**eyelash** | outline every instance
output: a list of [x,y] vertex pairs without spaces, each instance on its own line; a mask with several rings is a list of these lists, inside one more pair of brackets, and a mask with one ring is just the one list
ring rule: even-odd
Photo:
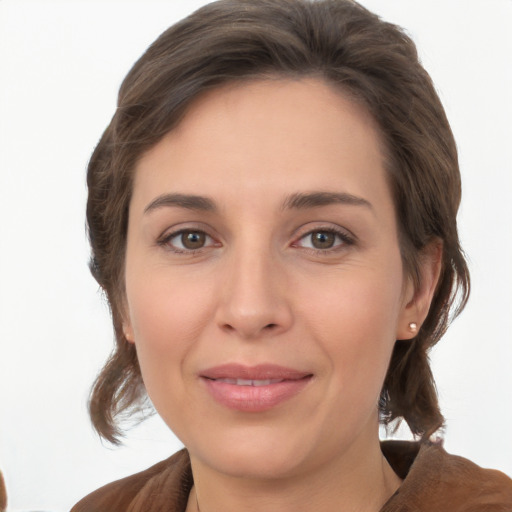
[[182,249],[175,247],[173,247],[170,243],[172,239],[176,238],[185,233],[193,233],[202,234],[209,239],[214,240],[211,236],[202,229],[186,228],[164,235],[161,239],[160,238],[157,242],[158,245],[178,254],[193,255],[197,254],[202,252],[210,246],[203,247],[196,249]]
[[[316,255],[330,255],[340,250],[340,246],[353,246],[356,242],[355,238],[346,232],[332,227],[320,227],[311,230],[300,236],[296,241],[291,244],[292,247],[302,247],[297,242],[317,232],[333,234],[342,241],[330,248],[323,249],[303,247],[302,249]],[[210,247],[215,246],[215,243],[208,246],[204,246],[197,249],[182,249],[174,247],[170,243],[172,239],[176,238],[185,233],[195,233],[204,235],[209,239],[214,240],[207,232],[201,229],[185,228],[174,232],[167,234],[157,241],[158,245],[167,249],[177,254],[183,254],[192,256],[199,254]]]
[[[341,243],[336,244],[332,247],[326,249],[310,248],[303,247],[303,249],[313,254],[322,256],[323,255],[331,255],[342,249],[342,247],[348,247],[354,245],[356,241],[354,237],[350,235],[345,231],[331,227],[320,227],[308,231],[299,237],[297,240],[298,241],[311,237],[314,233],[327,233],[332,234],[341,240]],[[292,246],[297,246],[297,242],[293,242]]]

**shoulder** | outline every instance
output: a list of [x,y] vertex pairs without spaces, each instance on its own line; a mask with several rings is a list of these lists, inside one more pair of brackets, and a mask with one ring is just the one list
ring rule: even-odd
[[187,450],[181,450],[169,458],[141,472],[105,485],[82,499],[72,508],[71,512],[150,512],[154,510],[166,510],[170,512],[181,512],[184,508],[192,483],[192,479],[189,456]]
[[[465,458],[447,453],[441,444],[424,443],[408,450],[404,447],[404,454],[412,462],[401,487],[381,512],[389,512],[403,510],[409,510],[419,512],[428,512],[440,510],[450,510],[450,512],[512,512],[512,480],[502,472],[482,468]],[[411,455],[414,451],[418,454],[413,459]],[[404,509],[405,504],[408,508]]]

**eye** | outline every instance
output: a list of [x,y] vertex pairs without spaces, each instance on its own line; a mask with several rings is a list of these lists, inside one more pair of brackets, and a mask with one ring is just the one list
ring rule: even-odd
[[171,233],[164,237],[158,244],[168,247],[175,252],[181,253],[190,252],[194,252],[210,246],[214,245],[213,239],[203,231],[194,229],[184,229]]
[[344,245],[352,245],[354,242],[353,238],[346,233],[332,228],[318,229],[309,232],[302,236],[294,245],[307,249],[319,251],[327,251],[331,250],[334,251]]
[[309,234],[308,237],[312,247],[318,249],[328,249],[333,247],[336,241],[336,234],[332,232],[322,231],[316,231]]

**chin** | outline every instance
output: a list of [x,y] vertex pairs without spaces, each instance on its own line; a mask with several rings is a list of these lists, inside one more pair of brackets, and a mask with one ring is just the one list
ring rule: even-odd
[[196,451],[193,446],[189,448],[192,457],[199,459],[214,470],[233,477],[257,479],[280,479],[290,477],[300,472],[311,455],[306,448],[307,444],[300,438],[288,435],[279,435],[276,428],[263,427],[257,428],[246,428],[236,433],[228,432],[221,436],[216,436],[215,441],[204,445]]

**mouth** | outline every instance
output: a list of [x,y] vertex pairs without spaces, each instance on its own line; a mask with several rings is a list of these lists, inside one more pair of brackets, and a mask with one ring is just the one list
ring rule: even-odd
[[284,381],[286,379],[267,379],[263,380],[251,379],[238,379],[223,378],[219,379],[209,379],[214,380],[218,382],[223,382],[229,384],[240,386],[253,386],[257,387],[262,386],[267,386],[272,384],[276,384]]
[[212,398],[219,404],[230,409],[245,412],[263,412],[274,408],[291,399],[303,390],[313,378],[312,373],[297,370],[280,366],[267,364],[250,367],[236,364],[229,364],[208,369],[200,373],[200,377]]

